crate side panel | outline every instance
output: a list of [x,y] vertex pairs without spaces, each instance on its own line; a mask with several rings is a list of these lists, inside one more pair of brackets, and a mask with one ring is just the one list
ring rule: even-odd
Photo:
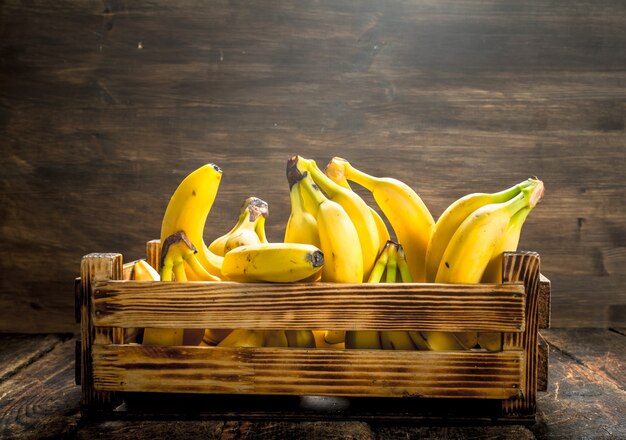
[[478,285],[406,284],[385,285],[365,284],[341,285],[325,283],[272,285],[260,284],[195,282],[180,283],[104,281],[97,284],[94,295],[93,321],[97,326],[140,327],[203,328],[316,329],[357,330],[380,330],[469,331],[518,332],[524,330],[525,293],[523,285],[482,284]]
[[340,350],[267,348],[185,347],[156,347],[117,345],[94,346],[94,384],[99,390],[226,394],[268,394],[301,395],[407,397],[412,396],[451,398],[477,398],[506,399],[519,395],[523,358],[522,352],[434,352],[367,350]]

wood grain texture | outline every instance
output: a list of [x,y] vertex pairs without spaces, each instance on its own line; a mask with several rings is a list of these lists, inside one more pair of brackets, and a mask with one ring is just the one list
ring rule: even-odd
[[513,417],[524,415],[534,415],[536,411],[538,355],[538,328],[539,324],[538,315],[540,268],[540,258],[538,254],[533,252],[521,253],[513,253],[505,252],[503,256],[503,266],[502,277],[503,283],[511,283],[523,282],[527,297],[525,313],[525,330],[521,333],[504,333],[503,340],[503,350],[522,350],[524,354],[522,370],[522,379],[521,389],[524,393],[516,398],[503,401],[502,406],[504,413]]
[[231,394],[257,394],[406,397],[414,396],[506,399],[520,394],[522,352],[477,353],[471,352],[411,352],[376,350],[344,350],[225,347],[158,347],[117,345],[93,345],[94,386],[97,390],[159,392]]
[[[77,426],[80,419],[79,405],[81,390],[73,384],[74,370],[74,339],[58,343],[47,338],[49,344],[44,355],[30,364],[23,365],[11,376],[0,380],[0,437],[4,439],[66,438]],[[22,338],[16,338],[15,343],[19,342],[34,348],[41,339],[34,337],[30,344]]]
[[80,361],[81,405],[81,412],[87,414],[95,408],[109,409],[119,404],[118,397],[113,393],[96,390],[93,385],[93,373],[92,352],[94,344],[119,344],[124,343],[124,333],[122,328],[100,327],[94,327],[91,319],[92,301],[92,286],[95,281],[105,279],[109,280],[122,279],[124,271],[122,261],[122,255],[117,253],[91,253],[84,256],[81,261],[81,286],[82,298],[80,302],[81,306],[81,342]]
[[43,356],[54,348],[58,344],[67,339],[67,335],[46,334],[40,335],[30,335],[0,334],[0,383]]
[[584,438],[617,439],[626,438],[626,421],[623,416],[626,412],[626,382],[624,376],[624,364],[626,364],[625,336],[611,331],[586,329],[572,329],[567,331],[551,330],[543,332],[550,347],[550,379],[547,393],[539,394],[538,401],[537,422],[531,429],[537,438]]
[[286,159],[295,152],[324,163],[337,154],[372,174],[396,176],[417,190],[436,218],[455,199],[470,192],[498,190],[536,174],[546,182],[546,197],[526,221],[520,247],[543,255],[543,270],[556,286],[553,302],[553,326],[625,326],[626,276],[623,263],[626,235],[624,128],[625,124],[626,6],[622,0],[518,1],[471,0],[288,2],[278,0],[267,3],[192,0],[128,2],[36,1],[4,0],[0,5],[0,140],[4,163],[0,177],[0,253],[13,257],[0,259],[0,331],[77,331],[71,316],[71,283],[82,255],[91,252],[119,251],[132,260],[143,256],[145,240],[157,236],[168,198],[185,175],[205,162],[215,162],[224,169],[222,184],[205,233],[207,241],[229,230],[244,199],[253,195],[269,202],[268,237],[280,241],[289,214],[288,189],[284,173]]
[[524,330],[525,297],[523,284],[504,285],[384,284],[342,284],[324,283],[296,284],[188,282],[182,283],[100,281],[94,286],[92,321],[97,326],[137,327],[205,328],[310,329],[347,329],[398,330],[407,329],[454,331],[501,331],[518,332]]
[[545,329],[550,328],[551,316],[551,281],[547,277],[542,274],[540,274],[538,298],[538,323],[539,329]]
[[[306,398],[270,396],[230,396],[208,395],[201,399],[192,395],[148,394],[142,400],[135,392],[125,396],[125,412],[110,413],[104,418],[79,418],[80,390],[73,383],[72,360],[74,339],[60,343],[42,335],[2,335],[3,347],[31,346],[47,352],[29,364],[21,363],[12,376],[0,380],[0,436],[13,439],[54,438],[104,439],[119,438],[151,439],[157,437],[184,439],[200,437],[215,439],[271,439],[288,437],[291,432],[294,438],[366,438],[387,439],[410,438],[450,439],[601,438],[626,438],[626,422],[623,417],[626,406],[626,391],[613,380],[608,380],[601,373],[622,368],[625,354],[622,348],[624,334],[606,330],[594,331],[551,330],[544,332],[550,346],[551,366],[548,393],[538,393],[538,422],[530,426],[481,426],[477,424],[494,425],[494,419],[482,418],[478,407],[490,400],[473,400],[470,407],[454,407],[452,399],[412,399],[313,397]],[[618,362],[603,363],[608,354]],[[44,338],[51,344],[47,347],[39,346]],[[11,362],[6,356],[2,361],[5,366]]]

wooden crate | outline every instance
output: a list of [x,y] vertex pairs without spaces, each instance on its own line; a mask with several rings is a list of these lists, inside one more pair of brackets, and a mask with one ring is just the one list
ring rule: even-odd
[[[549,326],[550,282],[539,272],[539,255],[531,252],[506,253],[503,262],[503,283],[466,285],[438,284],[361,284],[303,283],[290,284],[211,282],[139,282],[129,280],[132,263],[123,264],[121,254],[95,253],[84,256],[76,286],[77,320],[81,321],[81,341],[77,348],[77,383],[81,383],[83,414],[139,417],[150,414],[162,417],[255,417],[393,420],[503,422],[534,422],[538,384],[545,388],[547,376],[547,352],[537,330]],[[412,351],[180,346],[160,347],[124,344],[127,329],[148,327],[199,329],[210,328],[378,330],[464,331],[503,332],[503,351]],[[155,240],[148,242],[148,261],[155,267],[159,259],[159,242]]]

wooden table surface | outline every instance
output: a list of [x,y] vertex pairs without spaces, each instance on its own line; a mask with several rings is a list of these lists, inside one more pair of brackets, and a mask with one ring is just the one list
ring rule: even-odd
[[144,418],[139,420],[117,419],[82,419],[79,410],[80,387],[74,384],[74,336],[67,334],[0,334],[0,438],[77,438],[81,439],[144,438],[175,438],[256,439],[284,438],[379,439],[406,438],[454,439],[612,438],[626,438],[626,368],[626,329],[565,329],[544,331],[544,335],[549,344],[550,365],[548,390],[539,396],[537,422],[531,426],[510,425],[496,426],[422,426],[415,424],[395,424],[353,420],[343,421],[226,420],[159,420]]

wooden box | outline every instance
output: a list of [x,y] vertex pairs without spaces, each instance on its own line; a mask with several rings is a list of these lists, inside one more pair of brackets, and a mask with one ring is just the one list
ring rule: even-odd
[[[132,263],[123,264],[121,254],[95,253],[84,256],[76,286],[77,319],[81,324],[81,341],[77,346],[77,383],[81,384],[83,414],[112,416],[155,414],[162,416],[254,417],[404,420],[423,421],[534,422],[537,389],[545,388],[547,373],[547,351],[540,341],[538,329],[549,325],[550,282],[540,275],[538,253],[518,252],[504,255],[502,284],[451,285],[437,284],[332,284],[328,283],[252,284],[221,282],[145,282],[129,280]],[[464,331],[503,332],[503,349],[499,352],[478,351],[416,351],[178,346],[158,347],[124,343],[127,329],[145,327],[295,329]],[[156,267],[160,243],[155,240],[148,242],[148,262]]]

